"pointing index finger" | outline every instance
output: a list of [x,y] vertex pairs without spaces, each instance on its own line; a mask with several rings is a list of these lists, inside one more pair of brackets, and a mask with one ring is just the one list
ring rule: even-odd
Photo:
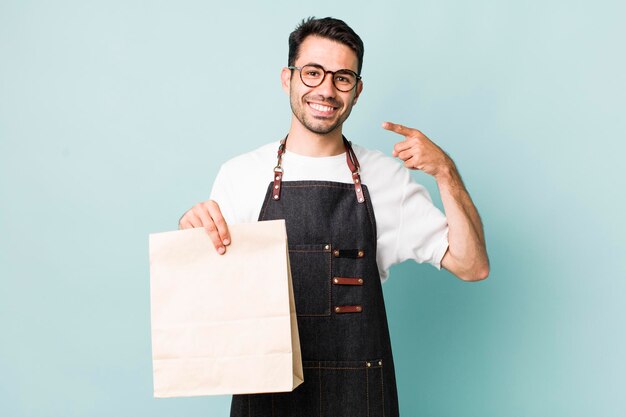
[[412,129],[406,127],[402,125],[393,123],[391,122],[385,122],[382,124],[382,128],[399,134],[404,136],[408,136],[412,134]]

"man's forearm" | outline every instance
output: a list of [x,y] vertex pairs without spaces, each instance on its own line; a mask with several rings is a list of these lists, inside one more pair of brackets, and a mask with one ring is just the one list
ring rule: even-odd
[[442,266],[463,280],[472,281],[484,279],[489,273],[489,266],[482,223],[479,214],[466,189],[454,162],[450,159],[448,164],[435,177],[438,185],[449,227],[448,235],[449,245],[448,251],[442,261]]

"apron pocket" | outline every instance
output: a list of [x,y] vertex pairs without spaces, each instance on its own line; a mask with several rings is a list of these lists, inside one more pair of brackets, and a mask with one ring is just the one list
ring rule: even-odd
[[289,254],[297,316],[329,316],[331,312],[331,253],[330,244],[314,244],[312,245],[289,245]]
[[[383,367],[382,360],[377,359],[369,361],[304,361],[305,385],[310,384],[306,389],[310,395],[318,396],[320,416],[325,417],[383,417],[384,390],[383,379]],[[309,410],[318,410],[315,406]]]

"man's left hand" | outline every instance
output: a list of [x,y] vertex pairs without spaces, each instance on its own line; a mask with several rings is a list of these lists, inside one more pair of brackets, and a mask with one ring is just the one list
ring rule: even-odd
[[404,136],[404,140],[395,144],[393,150],[392,155],[402,160],[407,168],[420,170],[434,177],[446,171],[453,163],[446,153],[419,130],[388,122],[384,122],[381,126],[385,129]]

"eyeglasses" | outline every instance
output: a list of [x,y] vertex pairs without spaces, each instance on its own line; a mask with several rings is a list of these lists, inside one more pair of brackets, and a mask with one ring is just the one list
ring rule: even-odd
[[332,82],[336,89],[342,92],[349,92],[356,86],[361,77],[353,71],[348,69],[342,69],[335,71],[330,71],[326,70],[320,65],[309,64],[301,67],[291,66],[287,67],[288,69],[300,71],[300,78],[305,85],[309,87],[316,87],[322,84],[328,72],[332,75]]

